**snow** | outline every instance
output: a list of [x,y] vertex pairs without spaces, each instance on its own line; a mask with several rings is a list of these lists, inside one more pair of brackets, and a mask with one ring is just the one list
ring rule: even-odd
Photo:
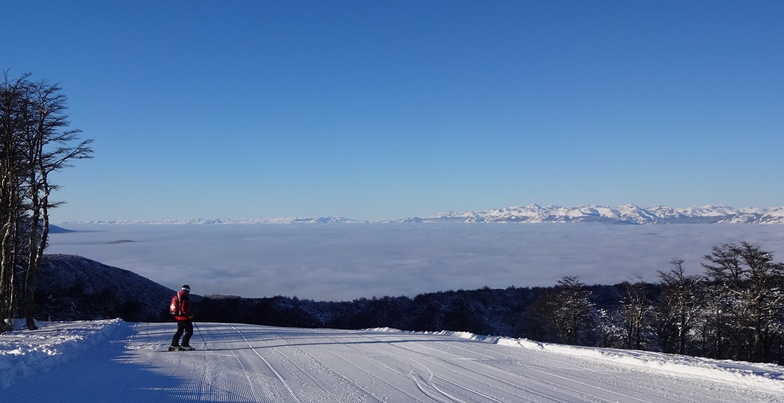
[[137,402],[200,401],[225,402],[358,402],[367,401],[412,402],[613,401],[636,402],[784,402],[784,368],[776,365],[714,360],[647,352],[566,346],[459,332],[415,333],[389,329],[347,330],[283,328],[240,324],[200,323],[191,343],[199,350],[192,352],[164,352],[174,330],[173,323],[129,323],[118,320],[75,322],[43,322],[37,331],[17,330],[0,335],[0,393],[5,401],[44,402]]
[[[629,204],[611,207],[592,204],[569,207],[554,205],[542,206],[531,204],[527,206],[515,206],[489,210],[456,212],[450,211],[424,217],[412,217],[400,219],[378,221],[374,223],[434,222],[491,223],[534,223],[595,222],[637,224],[690,223],[783,223],[781,212],[784,207],[738,208],[715,204],[682,208],[673,208],[665,206],[643,207],[633,204]],[[291,217],[234,219],[220,218],[207,219],[203,218],[187,219],[67,222],[61,223],[67,226],[75,224],[254,224],[282,224],[369,223],[373,222],[332,216],[320,217]]]
[[532,204],[527,206],[518,206],[482,211],[473,211],[457,213],[451,212],[437,214],[433,216],[420,218],[419,222],[512,223],[561,223],[594,222],[636,224],[713,223],[784,223],[777,213],[782,207],[752,208],[736,208],[720,205],[707,205],[676,209],[665,206],[643,207],[632,204],[622,205],[613,207],[590,204],[573,207],[566,207],[554,205],[544,206]]

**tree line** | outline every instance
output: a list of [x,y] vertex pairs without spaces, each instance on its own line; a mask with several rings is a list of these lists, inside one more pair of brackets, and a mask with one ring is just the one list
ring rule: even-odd
[[554,287],[461,290],[422,294],[412,298],[403,296],[366,299],[342,302],[320,302],[280,296],[254,299],[226,296],[207,296],[197,303],[197,320],[240,322],[277,326],[322,327],[353,329],[384,327],[415,331],[455,330],[484,335],[523,337],[539,341],[591,346],[645,350],[705,357],[784,364],[784,265],[773,261],[773,254],[750,242],[717,244],[703,259],[704,275],[686,275],[683,259],[671,259],[669,270],[658,271],[658,282],[629,281],[614,285],[585,285],[572,275],[560,279]]
[[36,276],[47,244],[49,231],[49,211],[62,203],[52,200],[51,193],[58,188],[50,176],[68,166],[72,160],[90,158],[92,151],[89,145],[92,140],[79,140],[80,130],[70,129],[66,111],[66,98],[59,85],[49,83],[45,80],[31,81],[29,73],[12,80],[6,70],[0,88],[0,332],[11,329],[10,319],[24,314],[28,328],[35,329],[34,318],[36,306],[34,293]]
[[773,261],[773,255],[756,244],[742,242],[717,245],[703,259],[704,275],[685,275],[683,258],[670,260],[671,270],[658,272],[659,282],[655,289],[642,282],[626,282],[621,285],[621,295],[617,302],[610,306],[599,305],[592,297],[592,291],[573,277],[566,277],[560,280],[555,288],[539,299],[529,308],[528,315],[543,339],[567,343],[650,350],[715,358],[764,362],[782,362],[784,358],[784,264]]

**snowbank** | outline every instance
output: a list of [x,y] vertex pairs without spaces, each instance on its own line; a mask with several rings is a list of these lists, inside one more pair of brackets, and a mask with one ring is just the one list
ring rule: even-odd
[[775,364],[755,363],[726,360],[721,360],[644,351],[586,347],[537,342],[527,339],[519,339],[489,336],[481,336],[466,332],[449,331],[429,332],[410,332],[389,328],[375,328],[370,331],[409,333],[444,335],[501,345],[543,351],[566,355],[576,356],[631,366],[658,372],[663,372],[697,378],[707,378],[730,383],[734,383],[777,391],[784,393],[784,367]]
[[111,338],[120,328],[122,320],[118,319],[108,320],[68,322],[36,322],[39,329],[34,331],[26,330],[23,319],[14,323],[14,329],[23,329],[0,334],[0,371],[3,375],[0,379],[0,389],[6,388],[18,380],[35,374],[46,373],[52,368],[80,356],[96,344]]

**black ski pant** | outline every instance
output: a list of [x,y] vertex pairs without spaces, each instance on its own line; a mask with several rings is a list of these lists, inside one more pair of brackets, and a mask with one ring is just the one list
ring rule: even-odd
[[189,341],[193,333],[193,327],[192,320],[189,319],[185,320],[177,320],[177,330],[172,339],[171,345],[176,346],[180,345],[179,342],[181,335],[182,337],[182,346],[189,346]]

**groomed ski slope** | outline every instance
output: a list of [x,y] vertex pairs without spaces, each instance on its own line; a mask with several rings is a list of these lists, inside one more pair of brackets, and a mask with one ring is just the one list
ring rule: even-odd
[[282,328],[237,324],[199,323],[191,344],[200,350],[189,352],[164,352],[175,326],[171,323],[127,323],[120,320],[103,321],[42,323],[40,331],[16,331],[0,335],[0,395],[5,402],[451,402],[784,402],[784,368],[774,365],[711,360],[634,351],[582,348],[448,332],[431,334],[402,332],[390,329],[351,330]]

